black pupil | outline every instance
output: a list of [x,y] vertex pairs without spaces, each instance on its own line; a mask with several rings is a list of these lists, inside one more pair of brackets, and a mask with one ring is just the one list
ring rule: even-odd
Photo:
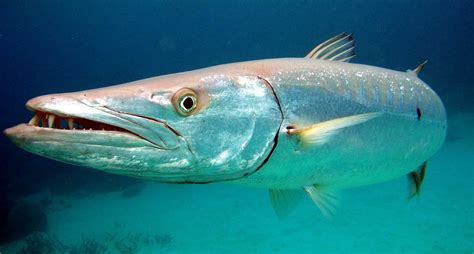
[[186,97],[182,103],[183,107],[187,110],[189,110],[194,106],[194,102],[192,98],[190,97]]

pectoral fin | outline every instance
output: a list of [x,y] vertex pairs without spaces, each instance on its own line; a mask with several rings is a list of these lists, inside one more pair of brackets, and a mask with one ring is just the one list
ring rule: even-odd
[[415,171],[410,172],[407,176],[409,185],[409,194],[408,199],[410,199],[414,197],[415,196],[419,195],[421,186],[426,172],[427,162],[426,160],[419,168]]
[[300,139],[303,144],[320,145],[327,143],[332,137],[338,133],[341,129],[349,127],[360,124],[373,119],[382,115],[382,113],[376,112],[368,113],[339,118],[315,124],[305,128],[299,129],[289,129],[287,134],[294,135],[298,135]]
[[301,198],[301,190],[291,189],[270,189],[269,194],[272,206],[275,212],[280,219],[287,217],[291,211],[293,211],[296,206]]

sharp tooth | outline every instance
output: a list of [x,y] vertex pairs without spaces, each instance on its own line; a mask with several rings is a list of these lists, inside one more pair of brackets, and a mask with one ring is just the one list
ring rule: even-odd
[[31,125],[37,126],[39,122],[40,118],[39,120],[39,116],[38,114],[34,114],[36,115],[30,120],[28,124]]
[[68,127],[69,129],[73,129],[74,123],[74,119],[72,118],[68,118],[67,123],[68,121]]
[[52,114],[48,116],[48,127],[50,128],[54,128],[54,121],[56,116]]

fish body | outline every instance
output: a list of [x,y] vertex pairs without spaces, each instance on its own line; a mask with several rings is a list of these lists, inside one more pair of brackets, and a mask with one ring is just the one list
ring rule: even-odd
[[[366,65],[297,58],[270,60],[252,64],[271,67],[265,69],[273,70],[264,76],[272,86],[282,108],[283,120],[279,133],[278,144],[269,160],[262,169],[244,179],[236,180],[240,183],[271,188],[295,188],[312,184],[316,184],[330,188],[341,188],[365,185],[388,180],[404,175],[414,170],[437,151],[444,141],[446,129],[446,113],[442,102],[433,90],[412,72],[400,72]],[[363,114],[370,112],[381,112],[380,116],[365,123],[342,129],[328,142],[322,145],[305,147],[297,138],[287,134],[287,126],[304,127],[314,124],[353,115]]]
[[278,215],[285,214],[294,190],[303,189],[324,212],[330,210],[325,191],[383,182],[407,174],[413,186],[412,196],[418,193],[426,168],[426,162],[443,144],[446,132],[446,113],[442,102],[433,90],[417,77],[424,64],[412,71],[400,72],[366,65],[347,63],[353,56],[353,36],[341,34],[319,45],[304,58],[287,58],[252,61],[221,65],[193,71],[162,76],[110,87],[70,93],[45,95],[29,100],[25,106],[36,114],[28,124],[21,124],[3,131],[13,143],[26,150],[49,158],[76,165],[89,167],[111,173],[170,183],[199,183],[222,182],[270,189],[271,201]]

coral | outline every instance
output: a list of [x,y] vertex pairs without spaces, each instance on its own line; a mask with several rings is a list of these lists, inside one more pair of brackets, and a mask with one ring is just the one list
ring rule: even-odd
[[9,242],[14,241],[27,236],[33,232],[44,231],[47,225],[47,217],[43,211],[41,206],[26,202],[20,202],[11,208],[6,208],[8,209],[6,217],[2,219],[2,228],[0,231],[0,242]]
[[141,247],[148,246],[162,248],[170,244],[173,239],[171,235],[167,234],[133,233],[119,230],[115,230],[111,233],[108,233],[104,241],[100,242],[94,239],[83,237],[81,242],[77,245],[69,246],[63,243],[55,237],[44,233],[34,233],[25,238],[25,244],[17,254],[61,254],[65,253],[70,254],[105,254],[110,253],[131,254],[137,253]]
[[154,236],[155,244],[159,245],[160,247],[164,247],[168,245],[172,242],[173,239],[171,235],[169,234],[165,234],[161,235],[156,235]]
[[118,250],[120,254],[135,254],[138,249],[138,243],[132,239],[129,238],[125,238],[121,240],[123,241],[115,241],[114,243],[114,247]]
[[32,234],[25,238],[25,246],[23,246],[17,254],[50,254],[63,253],[67,253],[68,247],[62,243],[57,239],[45,233],[38,232]]
[[137,252],[140,239],[137,235],[130,232],[129,233],[125,235],[121,235],[121,237],[117,232],[113,234],[108,232],[107,236],[107,240],[112,243],[113,246],[118,250],[120,254],[132,254]]
[[140,246],[151,246],[155,245],[160,248],[163,248],[171,243],[173,239],[171,235],[167,234],[161,234],[139,233],[135,233],[129,232],[125,234],[117,231],[110,233],[112,232],[107,233],[106,242],[108,242],[121,254],[131,254],[135,253],[139,250]]
[[87,238],[83,238],[81,244],[77,246],[72,247],[69,251],[68,253],[71,254],[103,254],[107,253],[107,246],[93,239]]

